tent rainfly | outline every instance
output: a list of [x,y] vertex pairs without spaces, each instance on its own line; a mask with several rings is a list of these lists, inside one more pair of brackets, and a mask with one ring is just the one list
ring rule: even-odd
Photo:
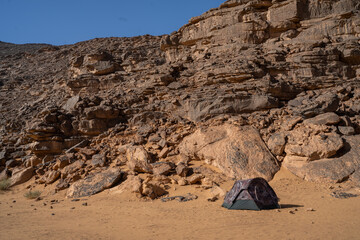
[[229,209],[241,210],[255,210],[270,209],[279,208],[278,199],[277,195],[265,179],[261,178],[252,178],[254,179],[240,180],[236,181],[232,188],[226,195],[222,206]]

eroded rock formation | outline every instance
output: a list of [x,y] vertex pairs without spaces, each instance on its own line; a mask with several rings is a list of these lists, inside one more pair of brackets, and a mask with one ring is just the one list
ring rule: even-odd
[[[0,42],[0,172],[18,184],[35,175],[38,184],[56,184],[58,191],[73,186],[68,196],[98,192],[113,185],[111,180],[102,187],[98,177],[116,169],[128,177],[128,182],[137,180],[139,188],[131,191],[153,198],[164,194],[167,183],[213,185],[230,178],[244,178],[262,176],[270,180],[281,164],[297,175],[308,180],[337,182],[350,181],[360,185],[358,139],[360,131],[360,4],[357,0],[230,0],[200,16],[190,19],[189,23],[170,35],[96,39],[67,46],[31,45],[13,45]],[[193,161],[201,161],[201,167],[193,167]],[[30,173],[31,168],[31,175],[19,178],[22,172]],[[95,184],[97,189],[90,189]]]

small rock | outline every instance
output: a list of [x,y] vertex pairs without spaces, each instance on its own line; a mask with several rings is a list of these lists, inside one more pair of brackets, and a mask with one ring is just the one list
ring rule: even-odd
[[158,155],[159,158],[165,158],[170,151],[171,149],[167,147],[163,148],[162,150]]
[[179,179],[177,183],[178,183],[179,186],[184,186],[188,184],[187,180],[183,178],[182,178],[180,179]]
[[182,177],[186,177],[189,171],[189,169],[187,165],[185,163],[181,162],[177,165],[176,170],[177,175],[178,175]]
[[350,135],[354,135],[355,133],[355,129],[353,127],[349,126],[338,126],[339,132],[344,135],[348,136]]
[[202,181],[200,180],[204,177],[200,174],[195,174],[193,175],[187,179],[190,184],[196,184],[200,182]]
[[175,165],[173,163],[169,162],[159,162],[151,164],[153,170],[153,174],[156,175],[169,175],[169,174],[175,167]]
[[291,210],[288,212],[291,214],[295,214],[295,212]]
[[55,213],[50,214],[53,215],[55,215]]
[[75,209],[75,207],[70,208],[73,209]]
[[307,208],[306,211],[311,211],[311,212],[316,210],[312,208]]
[[88,206],[87,202],[81,204],[84,206]]
[[218,200],[219,199],[215,196],[215,197],[209,198],[206,200],[210,202],[214,202]]
[[157,184],[148,183],[144,182],[142,186],[142,190],[141,194],[144,196],[146,196],[152,199],[155,199],[168,193],[167,191]]
[[94,167],[104,167],[106,163],[106,158],[104,154],[96,154],[92,156],[91,165]]

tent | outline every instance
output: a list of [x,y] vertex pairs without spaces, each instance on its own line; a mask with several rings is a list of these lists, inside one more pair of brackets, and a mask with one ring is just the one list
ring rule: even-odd
[[270,209],[279,208],[278,199],[277,195],[265,179],[261,178],[252,178],[254,179],[240,180],[236,181],[232,188],[226,195],[222,206],[229,209],[233,209],[240,210],[238,209],[249,210],[253,210]]

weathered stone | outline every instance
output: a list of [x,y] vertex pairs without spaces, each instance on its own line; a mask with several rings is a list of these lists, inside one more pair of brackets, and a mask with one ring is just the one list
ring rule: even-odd
[[86,114],[87,119],[92,119],[96,118],[101,119],[114,119],[119,117],[119,115],[120,111],[109,106],[96,106],[94,107],[86,108],[84,112],[85,116]]
[[104,167],[106,164],[106,156],[103,154],[96,154],[92,156],[91,165],[94,167]]
[[306,125],[312,124],[317,125],[335,125],[340,122],[341,119],[340,118],[336,113],[331,112],[327,113],[321,114],[313,118],[307,119],[302,122]]
[[250,178],[260,176],[266,179],[270,180],[279,169],[279,168],[276,164],[276,160],[269,151],[260,136],[258,131],[249,126],[239,127],[227,124],[198,130],[193,134],[185,138],[179,147],[180,152],[189,156],[203,160],[217,167],[225,174],[229,177],[240,178]]
[[279,156],[283,154],[285,148],[286,140],[286,135],[283,133],[274,133],[276,134],[272,134],[267,143],[267,145],[270,150],[274,155],[278,155]]
[[135,147],[129,146],[131,147],[128,147],[126,152],[127,162],[127,166],[128,166],[130,170],[137,172],[151,173],[152,172],[151,159],[148,153],[143,147],[139,146],[133,146]]
[[349,126],[338,126],[339,132],[344,135],[348,136],[356,134],[355,133],[355,129],[353,127]]
[[190,184],[195,184],[200,183],[202,178],[203,178],[203,175],[199,174],[195,174],[187,178],[187,182]]
[[294,116],[296,117],[290,117],[292,118],[288,119],[282,124],[281,129],[285,131],[289,131],[293,129],[296,125],[297,124],[303,120],[303,118],[299,116]]
[[184,186],[188,184],[187,180],[184,178],[182,178],[178,180],[177,183],[179,186]]
[[62,178],[66,178],[66,176],[67,176],[74,173],[80,169],[85,165],[83,161],[82,160],[79,160],[75,161],[75,162],[71,164],[66,166],[61,170]]
[[[325,133],[321,134],[310,136],[302,142],[298,142],[288,143],[285,148],[286,155],[293,155],[298,156],[307,157],[311,160],[315,160],[323,158],[327,158],[332,156],[336,154],[344,145],[343,140],[338,134],[334,133]],[[292,135],[296,134],[296,132],[293,132]]]
[[79,102],[80,98],[79,96],[74,96],[70,98],[67,101],[62,107],[65,111],[70,112],[74,111],[75,109],[76,104]]
[[189,167],[187,166],[188,165],[182,162],[180,162],[176,167],[176,171],[177,175],[178,175],[182,177],[186,177],[189,171]]
[[65,156],[61,156],[56,162],[53,167],[53,170],[57,170],[62,169],[67,166],[71,163],[71,159],[69,159],[69,158]]
[[152,168],[152,171],[154,175],[169,175],[175,168],[175,164],[174,164],[170,162],[156,162],[151,164]]
[[50,184],[54,182],[60,177],[61,173],[58,171],[48,171],[48,173],[47,171],[43,177],[39,180],[38,181],[39,183],[43,183]]
[[214,186],[207,191],[209,192],[208,195],[209,199],[220,198],[224,197],[226,195],[226,191],[220,187],[218,186]]
[[85,120],[81,120],[79,124],[79,130],[82,134],[89,135],[98,135],[103,132],[107,130],[107,122],[101,119],[95,119],[87,120],[83,119]]
[[118,183],[121,179],[123,174],[119,169],[109,169],[103,172],[89,175],[82,180],[76,182],[71,185],[67,192],[67,197],[72,198],[76,198],[88,196],[93,195],[111,187]]
[[283,165],[293,173],[296,175],[309,181],[330,182],[341,182],[345,180],[353,173],[359,168],[360,164],[360,145],[359,147],[360,135],[354,136],[348,136],[344,137],[345,141],[345,146],[339,154],[341,156],[330,158],[326,158],[319,160],[308,162],[306,157],[285,157]]
[[324,113],[329,112],[333,112],[337,110],[339,103],[339,99],[336,94],[329,92],[324,94],[318,95],[313,96],[315,97],[310,97],[309,95],[297,97],[296,99],[289,101],[289,105],[291,109],[295,112],[303,115],[307,117],[311,117]]
[[29,166],[34,167],[42,163],[42,159],[35,156],[33,156],[27,161],[29,162]]
[[213,117],[221,114],[232,113],[243,113],[257,111],[261,110],[274,108],[278,107],[278,101],[274,98],[264,95],[251,95],[245,94],[229,95],[222,96],[208,97],[201,96],[201,98],[193,100],[188,100],[184,103],[183,110],[186,114],[186,117],[192,121],[199,121],[207,117]]
[[34,170],[32,167],[28,167],[30,168],[16,170],[12,172],[12,175],[10,179],[10,185],[13,186],[24,183],[31,179],[34,174]]
[[148,197],[152,199],[155,199],[164,195],[167,194],[167,191],[160,186],[156,184],[148,183],[143,183],[142,188],[142,195]]
[[170,148],[166,147],[165,148],[164,147],[158,155],[159,158],[165,158],[170,151]]
[[142,190],[142,180],[139,176],[129,175],[125,181],[119,185],[111,189],[110,192],[116,194],[120,194],[125,192],[136,193],[141,194]]

